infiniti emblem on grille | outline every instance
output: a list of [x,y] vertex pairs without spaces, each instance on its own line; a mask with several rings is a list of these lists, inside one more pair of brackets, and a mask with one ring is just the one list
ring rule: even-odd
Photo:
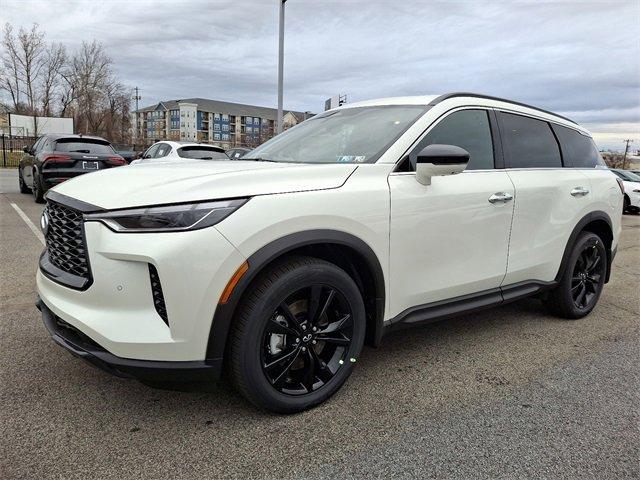
[[49,229],[50,221],[47,209],[45,209],[42,214],[40,222],[42,231],[45,236],[47,235]]

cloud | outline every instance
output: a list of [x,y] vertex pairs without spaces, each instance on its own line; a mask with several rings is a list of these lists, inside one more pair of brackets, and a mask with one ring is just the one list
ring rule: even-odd
[[[604,125],[629,124],[629,131],[640,137],[640,45],[637,40],[637,26],[640,22],[640,4],[636,0],[600,2],[554,1],[471,2],[288,0],[286,7],[285,71],[285,102],[288,109],[320,111],[327,97],[343,92],[351,101],[386,96],[472,91],[510,98],[561,113],[600,129]],[[51,39],[73,46],[95,37],[106,46],[124,83],[140,87],[145,105],[164,99],[202,97],[272,106],[276,104],[277,10],[274,0],[214,1],[25,1],[3,0],[3,19],[19,26],[38,22]]]

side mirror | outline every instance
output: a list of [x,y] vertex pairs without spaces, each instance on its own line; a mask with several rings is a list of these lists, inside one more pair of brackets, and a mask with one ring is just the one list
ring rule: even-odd
[[23,152],[29,154],[31,153],[31,148],[28,146],[24,146],[23,148]]
[[416,178],[418,182],[424,185],[430,185],[433,176],[445,176],[458,174],[464,171],[468,164],[470,157],[470,153],[459,147],[452,145],[432,144],[421,150],[417,157],[416,164]]

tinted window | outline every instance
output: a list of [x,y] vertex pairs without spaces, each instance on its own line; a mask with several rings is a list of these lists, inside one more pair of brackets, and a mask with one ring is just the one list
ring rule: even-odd
[[193,146],[191,147],[183,147],[178,149],[177,152],[180,157],[186,158],[208,160],[222,160],[230,158],[223,152],[217,149],[209,147],[203,146]]
[[171,146],[167,144],[162,143],[158,145],[158,148],[153,158],[158,158],[166,156],[170,152],[171,148]]
[[561,146],[564,164],[567,167],[592,168],[605,165],[592,139],[572,129],[553,124],[553,128],[560,142]]
[[421,141],[418,146],[410,155],[411,166],[415,169],[417,155],[424,147],[433,144],[455,145],[468,151],[470,155],[470,160],[466,170],[489,169],[494,168],[493,144],[487,110],[462,110],[449,115],[434,126]]
[[73,152],[91,154],[112,154],[115,152],[109,143],[98,141],[94,141],[86,139],[58,139],[56,143],[55,151],[60,152],[72,153]]
[[561,167],[562,163],[558,144],[548,123],[524,116],[498,112],[501,130],[500,131],[507,161],[507,166],[511,168],[550,168]]

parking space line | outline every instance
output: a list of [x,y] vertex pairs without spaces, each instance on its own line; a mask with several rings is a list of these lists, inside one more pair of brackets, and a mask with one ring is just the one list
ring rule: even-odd
[[39,229],[18,206],[14,203],[10,203],[10,204],[27,225],[31,230],[39,241],[45,246],[45,240],[43,235]]

